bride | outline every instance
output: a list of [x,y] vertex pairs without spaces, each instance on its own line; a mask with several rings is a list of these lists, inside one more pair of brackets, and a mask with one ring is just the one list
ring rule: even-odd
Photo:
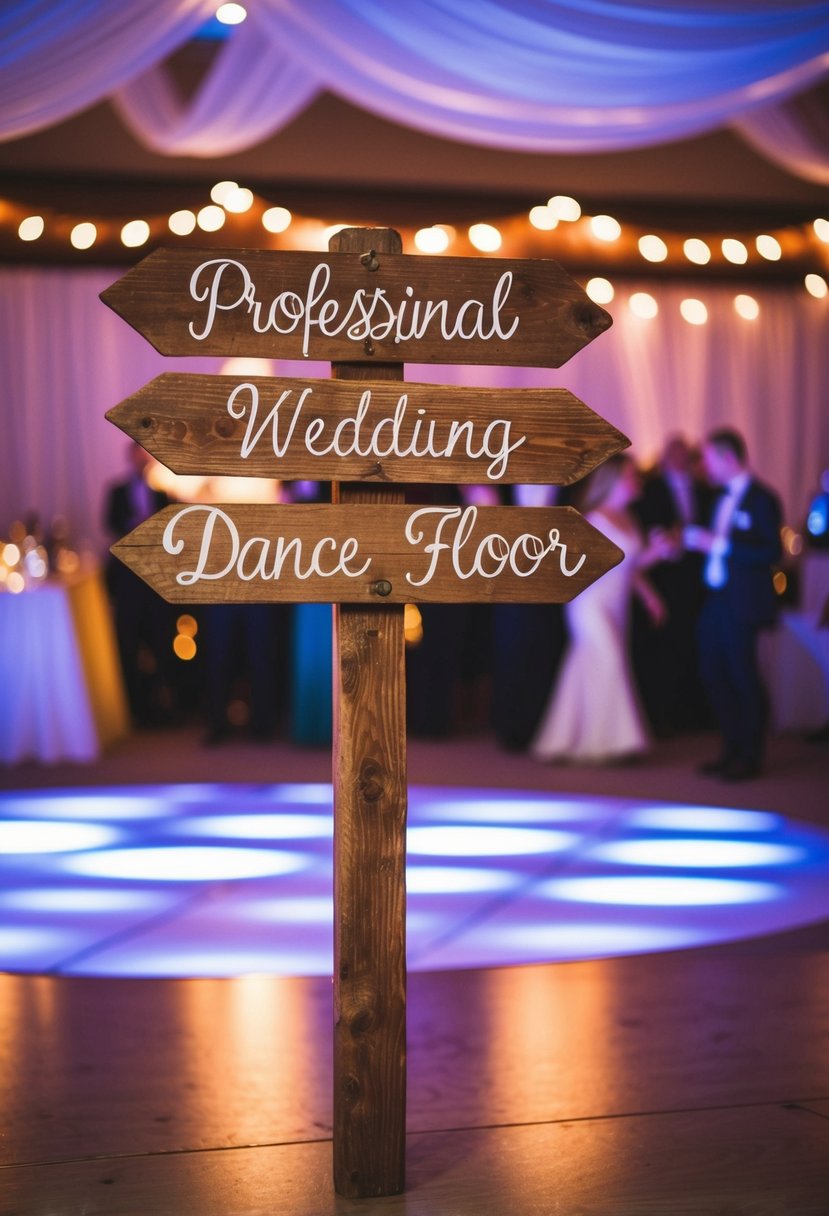
[[657,533],[647,545],[629,508],[640,492],[639,475],[631,458],[621,454],[612,457],[585,478],[575,503],[587,520],[624,551],[623,561],[564,606],[570,640],[556,682],[530,749],[535,758],[546,761],[573,760],[598,763],[631,759],[648,750],[649,737],[634,685],[628,638],[632,593],[638,594],[655,626],[665,621],[664,604],[642,571],[649,565],[672,554],[668,537]]

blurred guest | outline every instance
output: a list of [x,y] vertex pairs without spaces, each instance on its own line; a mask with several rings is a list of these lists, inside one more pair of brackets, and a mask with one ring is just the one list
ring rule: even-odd
[[[113,556],[107,564],[106,579],[113,604],[117,639],[127,695],[133,720],[139,725],[155,724],[169,717],[173,703],[172,650],[174,611],[151,587]],[[149,486],[146,475],[153,459],[139,444],[132,442],[127,450],[130,471],[127,477],[111,486],[107,494],[104,519],[106,529],[115,541],[120,539],[169,503],[166,494]]]
[[[492,722],[498,743],[510,750],[525,750],[538,727],[565,644],[565,631],[561,604],[543,604],[497,603],[492,608],[493,634],[493,677]],[[547,485],[514,485],[503,490],[503,502],[518,506],[549,507],[559,501],[559,487]]]
[[710,481],[721,490],[708,528],[687,527],[684,534],[686,548],[705,555],[703,578],[706,590],[699,626],[700,665],[703,682],[722,738],[720,755],[703,766],[703,771],[730,780],[748,779],[760,772],[767,716],[767,701],[758,668],[757,641],[760,629],[775,622],[776,602],[772,579],[772,566],[780,557],[781,506],[776,494],[753,476],[748,464],[746,444],[739,432],[723,427],[710,433],[703,446],[703,463]]
[[664,625],[655,629],[642,611],[634,613],[633,648],[636,674],[648,716],[656,735],[670,735],[679,730],[697,728],[707,723],[707,709],[697,667],[697,629],[702,600],[702,555],[684,550],[681,541],[683,527],[705,523],[710,515],[711,492],[707,483],[694,472],[693,451],[681,435],[669,437],[658,465],[645,478],[636,511],[649,537],[664,533],[674,545],[666,560],[655,563],[649,575],[668,611]]
[[630,507],[640,492],[639,475],[630,457],[620,454],[612,457],[581,482],[575,503],[587,520],[625,552],[623,560],[564,607],[570,640],[544,718],[532,744],[532,752],[537,759],[550,761],[568,759],[596,762],[621,761],[637,757],[647,750],[650,740],[634,686],[629,651],[628,631],[632,593],[638,593],[655,622],[664,620],[665,606],[643,573],[644,568],[667,554],[668,546],[663,537],[646,544]]

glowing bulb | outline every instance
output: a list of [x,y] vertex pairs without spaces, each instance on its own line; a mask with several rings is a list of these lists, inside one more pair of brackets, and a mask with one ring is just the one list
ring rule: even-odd
[[721,243],[723,255],[728,261],[734,264],[743,264],[747,262],[748,258],[748,252],[745,244],[741,241],[734,238],[724,238]]
[[581,206],[575,199],[569,196],[564,196],[556,195],[548,200],[548,207],[557,220],[574,222],[580,218],[581,214]]
[[90,222],[83,222],[74,226],[70,234],[70,242],[74,248],[81,250],[89,248],[93,245],[97,237],[97,230],[95,225]]
[[238,187],[227,192],[224,198],[222,205],[226,211],[238,214],[244,213],[249,210],[253,203],[253,194],[251,190],[245,187]]
[[734,299],[733,306],[738,315],[747,320],[755,320],[759,315],[760,309],[759,304],[755,298],[746,294],[739,294]]
[[210,197],[213,203],[223,206],[226,198],[234,191],[239,188],[238,183],[230,180],[224,180],[215,184],[210,191]]
[[658,312],[658,304],[655,298],[648,293],[643,292],[633,293],[629,301],[629,306],[634,315],[643,319],[651,319],[657,316]]
[[702,325],[706,323],[708,318],[708,313],[705,305],[702,301],[691,298],[685,298],[680,304],[680,312],[682,316],[689,324],[698,325]]
[[133,220],[125,224],[121,230],[120,237],[122,244],[126,247],[138,247],[146,243],[150,234],[150,228],[148,223],[143,220]]
[[323,231],[323,239],[327,245],[335,235],[349,227],[349,224],[345,223],[337,223],[332,225],[325,227]]
[[284,231],[290,226],[293,217],[290,211],[283,207],[279,206],[275,206],[268,209],[263,213],[261,221],[263,227],[267,231],[273,233],[279,233]]
[[245,21],[247,15],[247,11],[241,4],[237,3],[228,2],[220,5],[216,12],[216,18],[220,23],[231,26],[240,24]]
[[197,652],[197,645],[193,638],[180,633],[175,636],[173,643],[173,650],[178,659],[185,661],[189,661],[193,659]]
[[806,274],[804,281],[806,289],[812,296],[818,299],[825,298],[829,292],[829,288],[825,279],[821,276],[815,273]]
[[642,257],[651,262],[660,262],[665,260],[668,255],[668,247],[664,240],[658,236],[652,234],[648,234],[639,238],[638,245],[639,250]]
[[449,235],[441,228],[433,226],[420,229],[415,233],[414,240],[415,245],[422,253],[429,254],[443,253],[449,245]]
[[758,253],[767,260],[775,261],[780,260],[782,253],[782,248],[780,242],[774,237],[764,233],[756,238],[755,243]]
[[537,229],[543,231],[550,231],[557,227],[559,220],[552,210],[549,204],[534,206],[529,213],[529,219],[531,224]]
[[207,205],[199,210],[196,218],[198,225],[203,231],[210,232],[218,231],[224,225],[225,219],[225,213],[221,206],[213,205]]
[[814,232],[822,242],[829,243],[829,220],[825,218],[816,218],[813,223]]
[[38,215],[29,216],[22,220],[18,228],[18,235],[21,240],[26,241],[30,241],[37,240],[43,233],[45,225],[42,217]]
[[176,626],[177,632],[188,637],[194,638],[198,632],[198,623],[192,615],[188,614],[183,614],[176,620]]
[[597,239],[608,242],[612,242],[619,239],[621,235],[621,226],[616,219],[608,215],[599,215],[590,218],[590,227],[593,234]]
[[695,264],[704,265],[710,261],[711,256],[711,252],[708,246],[703,240],[696,238],[690,238],[684,242],[683,248],[686,258]]
[[169,217],[168,224],[169,230],[176,235],[183,236],[188,235],[193,232],[196,226],[196,216],[192,211],[184,209],[175,212]]
[[25,588],[25,581],[21,573],[17,571],[12,571],[8,576],[5,584],[8,591],[14,594],[22,592]]
[[10,567],[17,565],[21,557],[21,552],[19,547],[13,543],[7,543],[2,550],[2,559],[5,564]]
[[468,231],[469,240],[474,247],[482,252],[495,252],[501,247],[502,239],[500,231],[494,226],[484,223],[476,223],[471,226]]
[[615,292],[612,284],[607,279],[600,277],[596,277],[589,280],[586,285],[585,290],[590,299],[599,304],[605,304],[610,302],[614,297]]

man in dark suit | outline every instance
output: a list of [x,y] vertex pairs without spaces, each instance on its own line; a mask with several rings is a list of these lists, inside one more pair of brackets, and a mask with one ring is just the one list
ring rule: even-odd
[[721,488],[708,529],[690,527],[685,530],[685,546],[706,555],[703,576],[707,592],[700,617],[699,638],[701,676],[722,737],[721,755],[702,767],[704,771],[733,781],[753,777],[760,771],[767,714],[766,697],[758,669],[757,642],[759,630],[775,622],[776,600],[772,579],[772,566],[780,557],[781,506],[776,494],[753,476],[748,466],[745,441],[738,432],[725,427],[710,433],[703,447],[703,465],[712,484]]
[[685,551],[680,543],[684,527],[706,523],[710,514],[711,488],[695,473],[692,450],[682,436],[672,435],[667,441],[659,464],[643,478],[642,493],[635,509],[647,535],[660,530],[677,543],[669,559],[657,562],[649,569],[649,577],[667,607],[666,620],[657,627],[636,602],[633,619],[633,654],[637,681],[655,735],[667,736],[679,730],[698,729],[708,722],[709,716],[698,672],[697,643],[698,620],[703,598],[701,573],[703,561],[702,554]]

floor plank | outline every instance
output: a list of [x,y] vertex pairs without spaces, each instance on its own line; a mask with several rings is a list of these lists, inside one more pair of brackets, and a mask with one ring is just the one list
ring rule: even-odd
[[[423,1216],[503,1216],[507,1211],[532,1216],[824,1216],[829,1208],[829,1122],[804,1111],[765,1106],[733,1110],[529,1126],[409,1136],[407,1150],[407,1189],[403,1195],[371,1201],[371,1211]],[[331,1144],[311,1144],[101,1160],[55,1166],[17,1167],[0,1171],[4,1216],[45,1216],[59,1210],[62,1216],[259,1216],[338,1216],[367,1210],[368,1205],[335,1198],[331,1181]]]
[[[795,934],[768,940],[766,952],[720,948],[562,965],[416,974],[410,977],[408,1129],[422,1131],[754,1104],[829,1100],[829,951],[797,950]],[[102,1154],[147,1153],[292,1142],[328,1137],[331,1130],[331,987],[329,981],[254,977],[231,980],[150,981],[0,976],[0,1084],[6,1116],[0,1163],[39,1162]]]

